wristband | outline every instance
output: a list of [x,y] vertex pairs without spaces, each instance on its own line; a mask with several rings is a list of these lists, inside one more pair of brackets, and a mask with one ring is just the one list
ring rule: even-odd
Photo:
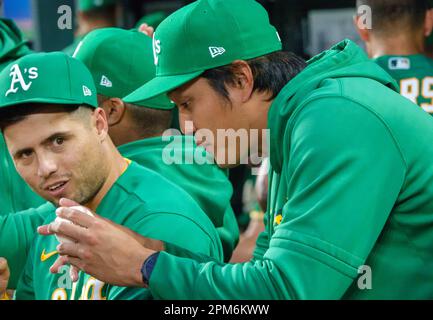
[[147,258],[144,262],[142,266],[141,271],[143,282],[146,286],[149,284],[149,280],[154,267],[156,263],[157,259],[159,255],[159,252],[155,252]]

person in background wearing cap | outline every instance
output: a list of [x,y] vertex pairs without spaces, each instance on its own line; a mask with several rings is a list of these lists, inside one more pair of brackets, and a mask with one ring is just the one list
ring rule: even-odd
[[72,44],[63,49],[62,51],[72,56],[79,43],[85,35],[92,31],[100,28],[113,27],[117,26],[117,7],[116,0],[78,0],[77,23],[77,29],[75,32],[75,38]]
[[[142,246],[126,233],[96,217],[89,217],[74,210],[59,215],[79,225],[59,224],[54,230],[57,234],[71,237],[77,242],[59,246],[61,256],[52,268],[54,272],[62,263],[71,264],[103,281],[116,285],[148,287],[156,299],[427,299],[433,298],[433,201],[433,170],[430,162],[433,157],[433,118],[398,93],[398,86],[389,74],[366,56],[362,49],[350,40],[343,41],[305,63],[293,54],[282,51],[281,42],[263,7],[253,0],[200,0],[178,10],[161,23],[154,34],[154,48],[158,75],[131,95],[136,99],[148,99],[166,92],[179,108],[181,119],[193,120],[195,131],[205,128],[213,132],[218,129],[270,129],[269,148],[270,170],[266,230],[259,236],[253,260],[239,264],[223,264],[202,259],[200,255],[182,258],[163,250],[156,250]],[[232,152],[225,144],[207,146],[218,160],[222,152]],[[236,148],[236,165],[250,149]],[[113,255],[120,256],[115,265],[108,264],[103,260]],[[120,240],[107,246],[107,234]],[[39,228],[40,234],[48,234],[49,225]],[[96,244],[86,240],[90,235],[97,240]],[[225,167],[233,164],[222,161],[218,165]]]
[[392,76],[399,84],[401,94],[422,108],[428,113],[433,114],[433,92],[432,88],[433,82],[433,60],[424,54],[426,39],[432,33],[433,25],[433,11],[429,9],[428,0],[357,0],[357,6],[370,6],[372,13],[373,29],[367,29],[360,24],[361,16],[356,16],[354,22],[361,39],[365,42],[368,55]]
[[169,149],[182,159],[195,154],[197,150],[192,137],[184,136],[162,136],[170,127],[174,104],[164,95],[145,101],[125,101],[121,99],[155,77],[155,69],[151,38],[135,30],[125,30],[117,28],[104,28],[89,33],[83,40],[74,57],[83,62],[91,72],[96,86],[99,106],[106,111],[109,128],[108,133],[122,155],[147,168],[154,170],[187,191],[209,217],[219,232],[224,250],[225,261],[229,260],[239,238],[239,229],[230,203],[232,187],[225,173],[214,164],[206,163],[202,165],[186,163],[182,161],[171,163],[163,159],[164,151]]
[[[4,134],[8,149],[21,176],[41,196],[57,206],[62,202],[71,205],[83,204],[91,208],[107,221],[113,221],[143,235],[165,241],[167,249],[175,253],[184,250],[203,253],[218,261],[224,260],[219,236],[207,216],[187,193],[157,173],[121,156],[108,135],[108,123],[103,109],[97,107],[96,92],[91,74],[81,62],[61,52],[26,55],[4,69],[0,74],[0,126]],[[124,288],[106,285],[84,273],[72,275],[78,281],[73,287],[62,285],[61,275],[49,273],[50,262],[58,255],[57,247],[62,238],[36,236],[29,253],[27,263],[16,290],[16,299],[151,299],[150,291],[142,288]],[[45,222],[51,222],[56,218],[55,207]],[[110,262],[115,263],[118,257],[113,256]],[[135,238],[139,235],[129,231]],[[118,241],[113,237],[110,242]]]

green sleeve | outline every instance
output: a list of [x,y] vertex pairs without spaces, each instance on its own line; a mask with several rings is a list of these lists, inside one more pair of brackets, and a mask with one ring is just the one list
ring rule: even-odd
[[175,213],[154,213],[149,215],[137,226],[130,227],[137,233],[145,235],[146,237],[163,241],[192,252],[208,256],[222,260],[222,255],[221,242],[213,225],[209,223],[207,227],[197,223],[187,216]]
[[[215,231],[213,237],[211,230],[207,230],[190,219],[179,214],[169,213],[153,213],[131,228],[132,230],[147,237],[160,240],[166,243],[174,253],[186,256],[194,255],[205,261],[222,259],[220,249],[217,249],[220,241]],[[141,288],[129,288],[112,286],[109,290],[107,300],[140,300],[152,298],[150,290]],[[165,225],[167,227],[160,227]]]
[[9,282],[9,288],[13,289],[16,288],[18,278],[22,271],[26,262],[28,252],[32,244],[38,226],[40,226],[53,209],[53,205],[51,203],[47,203],[35,209],[30,209],[16,213],[0,216],[0,257],[6,258],[10,267],[11,275]]
[[15,293],[15,300],[35,300],[35,293],[33,285],[33,272],[35,243],[33,243],[29,252],[28,258],[26,261],[24,269],[19,278]]
[[404,181],[406,167],[392,134],[379,118],[360,105],[343,98],[322,98],[301,111],[286,132],[286,139],[280,143],[287,146],[285,167],[288,171],[286,181],[290,197],[282,209],[283,219],[270,238],[269,247],[261,260],[239,264],[220,265],[213,262],[199,263],[191,259],[177,257],[164,252],[160,254],[150,278],[150,289],[154,297],[160,299],[340,299],[358,275],[357,270],[365,261],[374,246],[393,207]]
[[267,211],[264,217],[264,218],[264,220],[265,230],[259,234],[259,235],[256,241],[256,246],[253,253],[252,260],[252,261],[261,260],[268,249],[269,247],[269,235],[268,237],[269,232],[267,229],[269,217],[269,213]]
[[229,261],[231,257],[233,252],[239,241],[239,227],[231,205],[229,205],[226,210],[223,219],[223,226],[218,228],[217,227],[217,231],[222,243],[224,255],[224,261]]
[[138,288],[122,287],[113,286],[109,288],[109,292],[107,298],[107,300],[152,300],[152,296],[149,290],[141,288]]

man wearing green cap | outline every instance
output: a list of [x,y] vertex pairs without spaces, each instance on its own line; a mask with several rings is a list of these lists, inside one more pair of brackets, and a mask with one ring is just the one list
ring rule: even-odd
[[[126,100],[145,100],[166,92],[179,107],[181,118],[193,121],[196,135],[204,128],[213,133],[218,130],[246,130],[254,139],[253,131],[270,129],[269,148],[270,163],[268,205],[265,217],[266,231],[259,236],[253,260],[240,264],[222,264],[202,259],[200,255],[184,258],[138,245],[130,236],[98,218],[88,217],[76,211],[59,215],[80,226],[63,223],[39,228],[41,234],[55,233],[73,238],[76,242],[59,246],[59,252],[63,255],[54,266],[53,272],[63,263],[70,263],[90,274],[111,284],[131,286],[147,286],[155,298],[166,299],[427,299],[433,298],[433,201],[433,170],[430,162],[433,157],[433,118],[398,93],[398,86],[389,74],[369,59],[359,47],[349,40],[343,41],[305,63],[295,55],[281,51],[281,42],[263,7],[253,0],[201,0],[184,7],[167,18],[157,29],[154,36],[154,47],[157,76],[134,93]],[[255,145],[234,148],[236,163],[219,162],[221,166],[236,165]],[[210,139],[208,147],[217,159],[222,151],[233,152],[228,146]],[[114,267],[103,260],[113,254],[138,257],[131,259],[119,259]],[[105,245],[107,232],[123,240],[114,245]],[[94,245],[85,238],[91,235],[99,241]],[[259,154],[267,150],[258,144]],[[142,272],[130,272],[141,268]]]
[[[185,249],[211,256],[218,261],[222,261],[222,249],[218,234],[208,218],[191,197],[181,189],[153,171],[144,168],[132,161],[121,156],[107,134],[108,126],[105,112],[97,106],[96,92],[91,74],[81,62],[64,53],[34,54],[23,57],[7,67],[0,75],[0,127],[4,133],[8,149],[21,176],[37,193],[56,206],[64,203],[85,205],[105,218],[131,229],[135,232],[165,242],[168,250],[175,252]],[[44,237],[38,236],[34,240],[28,256],[27,264],[18,284],[15,296],[19,299],[143,299],[151,298],[149,291],[144,289],[124,288],[106,285],[84,273],[77,275],[78,283],[73,286],[65,285],[65,275],[54,275],[49,272],[50,263],[58,254],[56,248],[60,242],[68,242],[68,238]],[[56,216],[54,206],[45,222],[52,222]],[[155,245],[159,247],[159,242],[151,241]],[[109,242],[117,242],[114,237]],[[114,264],[118,257],[113,257]]]
[[355,25],[361,38],[366,44],[368,55],[391,75],[399,84],[401,94],[431,114],[433,113],[433,91],[431,87],[433,83],[433,60],[425,55],[425,46],[426,38],[432,33],[433,25],[433,11],[429,10],[428,0],[358,0],[356,6],[367,6],[371,7],[373,25],[371,29],[362,26],[360,16],[354,17]]
[[[133,104],[125,102],[121,99],[155,77],[155,71],[151,38],[135,30],[125,30],[117,28],[104,28],[89,33],[83,40],[74,57],[83,62],[89,69],[93,77],[98,95],[99,105],[106,111],[109,128],[109,135],[123,156],[159,173],[189,193],[209,217],[219,232],[224,250],[225,261],[229,260],[238,240],[239,231],[230,202],[232,191],[231,184],[223,171],[212,163],[197,164],[192,162],[188,163],[164,160],[164,155],[171,151],[179,160],[191,157],[198,151],[191,137],[162,135],[170,126],[174,104],[164,95],[145,101],[140,101]],[[203,158],[209,157],[204,153]]]

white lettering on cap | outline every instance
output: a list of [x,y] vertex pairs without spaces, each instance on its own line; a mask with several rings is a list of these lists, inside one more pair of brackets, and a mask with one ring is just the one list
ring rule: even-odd
[[[17,92],[19,88],[14,85],[18,83],[24,91],[30,90],[29,89],[32,83],[32,80],[28,83],[25,82],[23,75],[20,69],[18,64],[14,64],[10,69],[11,84],[9,89],[8,90],[5,94],[5,96],[7,96],[11,93],[15,93]],[[24,69],[24,74],[28,73],[28,78],[31,79],[36,79],[38,76],[38,70],[36,67],[32,67],[27,70],[27,68]]]

